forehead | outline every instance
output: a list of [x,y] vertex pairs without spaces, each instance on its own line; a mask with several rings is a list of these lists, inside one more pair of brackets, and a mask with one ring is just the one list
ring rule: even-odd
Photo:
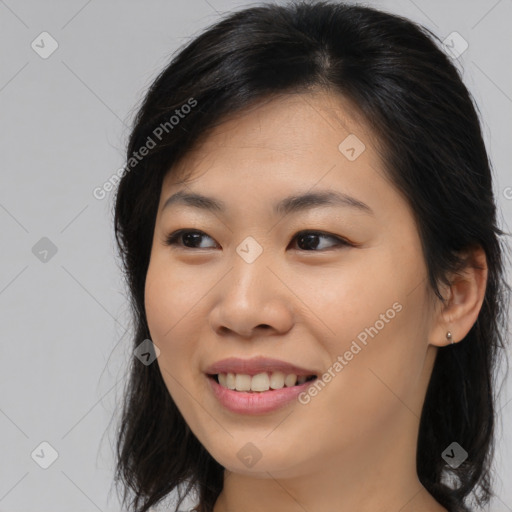
[[[322,91],[315,92],[280,95],[259,102],[226,118],[218,125],[209,131],[164,177],[164,189],[180,183],[184,178],[205,183],[209,180],[220,179],[227,174],[234,179],[233,170],[242,175],[245,169],[253,178],[254,172],[266,180],[265,169],[272,170],[271,176],[293,170],[296,179],[309,181],[320,173],[335,165],[360,174],[362,170],[362,162],[378,171],[383,168],[375,148],[379,142],[352,104],[340,96]],[[311,172],[305,173],[309,166]]]

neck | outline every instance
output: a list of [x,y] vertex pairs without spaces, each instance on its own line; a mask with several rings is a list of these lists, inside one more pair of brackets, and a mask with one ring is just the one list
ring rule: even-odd
[[[357,442],[335,452],[325,453],[316,460],[309,460],[301,465],[281,471],[273,469],[267,471],[262,464],[258,473],[244,474],[225,470],[223,489],[215,504],[213,512],[230,512],[234,511],[253,512],[269,511],[292,512],[318,511],[329,512],[374,512],[378,510],[382,512],[447,512],[422,486],[416,474],[416,450],[418,419],[410,410],[403,408],[404,417],[399,421],[390,421],[390,425],[381,428],[391,430],[384,436],[372,436],[361,433]],[[410,424],[404,429],[404,421]]]

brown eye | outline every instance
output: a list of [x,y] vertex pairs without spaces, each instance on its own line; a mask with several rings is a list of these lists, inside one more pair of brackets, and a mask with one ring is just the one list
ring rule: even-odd
[[[317,251],[320,244],[321,245],[325,245],[320,241],[327,239],[333,240],[335,244],[331,244],[331,247],[342,246],[347,246],[351,245],[348,242],[337,236],[321,232],[313,231],[303,231],[294,236],[293,240],[297,240],[297,245],[300,246],[300,250],[313,251]],[[324,250],[327,248],[323,247],[319,250]]]
[[212,238],[202,232],[197,230],[187,230],[183,229],[170,234],[165,240],[165,245],[176,245],[181,246],[192,249],[197,248],[205,248],[203,247],[198,247],[197,244],[200,244],[202,237]]

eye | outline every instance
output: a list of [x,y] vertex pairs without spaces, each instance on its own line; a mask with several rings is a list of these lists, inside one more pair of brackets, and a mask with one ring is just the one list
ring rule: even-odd
[[318,231],[303,231],[296,234],[292,240],[292,241],[297,240],[297,243],[308,248],[303,250],[311,251],[311,247],[315,252],[320,246],[324,245],[320,250],[326,249],[325,248],[325,244],[319,243],[319,240],[324,240],[329,239],[334,241],[335,243],[330,245],[335,247],[338,246],[350,246],[353,245],[340,237],[326,233]]
[[198,242],[203,237],[212,238],[202,232],[197,230],[190,230],[182,229],[168,235],[165,240],[165,245],[174,246],[181,246],[182,244],[177,242],[182,240],[185,241],[185,248],[205,248],[203,247],[196,247],[194,244]]
[[[330,246],[352,246],[354,245],[338,236],[318,231],[301,231],[293,237],[292,242],[296,240],[298,245],[307,248],[298,250],[312,251],[325,250],[325,244],[319,243],[320,240],[330,239],[335,242]],[[182,229],[172,233],[165,238],[165,245],[174,246],[180,246],[186,249],[199,249],[208,248],[210,247],[200,246],[200,242],[203,237],[213,239],[202,231]]]

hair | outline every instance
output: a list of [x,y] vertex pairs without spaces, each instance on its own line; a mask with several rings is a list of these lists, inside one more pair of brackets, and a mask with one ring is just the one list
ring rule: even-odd
[[[144,289],[163,177],[191,150],[229,116],[243,113],[251,106],[287,94],[326,91],[347,100],[375,133],[386,176],[409,203],[421,238],[428,279],[427,286],[443,302],[439,286],[467,264],[462,251],[480,246],[486,253],[488,275],[484,300],[476,322],[462,341],[438,350],[421,415],[416,457],[418,478],[431,495],[449,511],[469,511],[466,501],[470,498],[480,507],[493,497],[491,468],[495,441],[495,390],[498,349],[505,349],[506,315],[509,288],[504,279],[503,242],[498,238],[506,233],[497,227],[490,163],[484,143],[476,105],[450,58],[440,49],[438,37],[424,27],[402,17],[368,7],[323,1],[311,3],[301,1],[284,5],[262,4],[228,14],[183,46],[152,83],[137,112],[127,146],[127,164],[115,198],[115,235],[130,296],[134,347],[150,337],[144,304]],[[157,364],[141,365],[133,357],[117,435],[115,481],[123,486],[123,505],[131,496],[130,511],[145,512],[175,490],[181,503],[191,490],[198,495],[198,512],[211,512],[223,485],[223,468],[206,450],[191,431],[166,388]],[[455,469],[447,466],[440,454],[455,440],[469,453],[466,460]],[[139,159],[137,151],[145,146],[147,155]]]

